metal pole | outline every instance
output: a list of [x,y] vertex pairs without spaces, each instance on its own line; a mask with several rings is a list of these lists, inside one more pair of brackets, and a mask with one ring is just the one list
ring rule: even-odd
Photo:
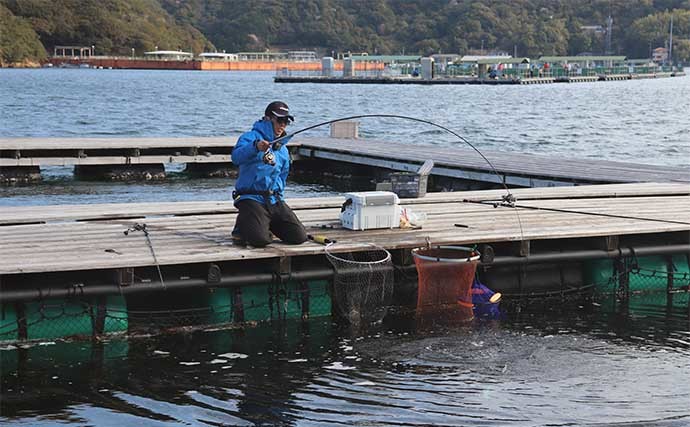
[[[165,289],[159,281],[143,282],[138,282],[128,286],[119,286],[115,284],[105,284],[83,285],[55,288],[15,289],[2,291],[2,302],[51,298],[85,297],[122,294],[123,295],[167,290],[218,287],[228,287],[267,283],[272,283],[277,279],[276,275],[271,273],[251,274],[223,276],[220,281],[211,283],[204,279],[187,279],[165,280]],[[314,280],[329,279],[333,277],[333,269],[321,269],[319,270],[310,270],[290,273],[289,279],[298,280]]]
[[[605,258],[618,259],[633,256],[665,255],[683,253],[690,253],[690,244],[674,244],[676,245],[649,246],[636,248],[628,247],[610,251],[604,250],[587,250],[534,254],[527,257],[517,256],[500,256],[486,262],[479,262],[483,266],[502,266],[551,263],[563,263]],[[113,283],[86,285],[73,285],[61,287],[39,288],[3,289],[0,294],[0,300],[4,302],[21,301],[51,298],[59,298],[143,293],[165,290],[159,281],[138,282],[128,286],[119,286]],[[291,272],[286,278],[273,273],[249,274],[221,276],[220,281],[212,282],[200,278],[165,280],[166,290],[179,289],[222,287],[232,287],[245,285],[266,284],[284,280],[331,280],[335,274],[331,267]],[[411,273],[416,271],[415,265],[411,264],[395,268],[406,270]]]

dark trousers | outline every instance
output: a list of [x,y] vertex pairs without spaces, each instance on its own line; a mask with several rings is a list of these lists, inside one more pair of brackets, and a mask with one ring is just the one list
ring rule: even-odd
[[283,201],[279,201],[274,205],[268,205],[247,199],[235,204],[239,211],[232,235],[237,235],[248,244],[255,247],[263,247],[272,242],[271,232],[284,242],[290,244],[300,244],[307,240],[307,235],[304,227],[289,206]]

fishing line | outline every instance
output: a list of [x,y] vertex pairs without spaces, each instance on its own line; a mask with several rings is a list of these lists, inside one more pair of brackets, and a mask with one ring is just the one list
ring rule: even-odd
[[[514,207],[519,208],[534,210],[553,211],[551,212],[570,213],[614,218],[658,222],[670,224],[690,225],[690,222],[686,222],[673,220],[668,220],[652,218],[648,218],[632,216],[616,214],[599,213],[555,208],[521,205],[515,204]],[[497,203],[486,201],[473,201],[465,199],[466,202],[484,204],[492,204],[497,207]]]
[[[491,162],[482,152],[466,139],[462,136],[454,131],[442,125],[427,120],[414,117],[394,114],[363,114],[339,118],[315,124],[286,135],[280,137],[274,140],[272,145],[274,150],[280,149],[282,140],[294,136],[312,129],[338,122],[363,118],[393,118],[407,120],[427,124],[445,131],[451,134],[470,147],[488,164],[492,171],[499,179],[506,193],[502,198],[501,205],[515,208],[516,199],[507,186],[504,179]],[[517,209],[513,211],[515,212],[521,235],[524,239],[524,234],[522,224]]]

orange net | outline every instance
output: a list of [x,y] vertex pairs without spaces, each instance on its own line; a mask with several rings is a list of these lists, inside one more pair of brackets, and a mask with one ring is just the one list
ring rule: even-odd
[[418,275],[418,286],[417,313],[421,315],[429,315],[442,313],[447,314],[451,313],[456,320],[469,320],[473,318],[473,311],[471,287],[475,274],[479,254],[470,248],[455,246],[440,246],[428,248],[418,248],[412,251]]

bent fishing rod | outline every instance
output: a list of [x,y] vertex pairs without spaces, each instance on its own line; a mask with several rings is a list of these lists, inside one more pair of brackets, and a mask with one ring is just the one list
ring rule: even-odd
[[[499,178],[501,184],[507,193],[501,197],[502,201],[499,203],[487,201],[462,200],[465,202],[488,205],[509,207],[513,208],[521,208],[531,210],[540,210],[579,214],[595,216],[602,216],[616,218],[658,222],[687,225],[688,223],[680,221],[653,219],[634,216],[609,214],[592,212],[588,212],[566,209],[547,208],[516,204],[517,200],[508,188],[503,178],[488,158],[474,145],[465,138],[456,132],[442,125],[427,120],[414,117],[394,114],[363,114],[334,119],[306,127],[290,134],[287,134],[274,140],[272,147],[277,150],[283,145],[281,141],[312,129],[334,123],[349,120],[363,118],[394,118],[408,120],[431,125],[451,134],[477,152],[489,166],[494,174]],[[524,235],[520,218],[517,209],[515,209],[516,215],[522,236]]]
[[[356,119],[367,118],[391,118],[407,120],[426,124],[440,129],[451,134],[474,150],[489,166],[507,193],[501,197],[502,201],[499,205],[515,208],[516,199],[507,186],[504,179],[491,162],[478,148],[461,135],[445,126],[427,120],[414,117],[394,114],[363,114],[334,119],[319,123],[309,126],[289,134],[284,135],[274,140],[271,147],[275,150],[280,149],[283,145],[282,140],[316,128],[338,122]],[[524,233],[522,223],[517,209],[514,210],[520,231],[521,238],[524,238]]]
[[474,145],[461,135],[445,126],[427,120],[414,117],[394,114],[363,114],[361,115],[356,115],[334,119],[312,125],[296,131],[292,133],[281,136],[273,141],[272,146],[273,150],[278,150],[283,144],[281,141],[307,131],[320,127],[334,123],[344,121],[363,118],[394,118],[418,122],[433,126],[451,134],[467,145],[480,155],[483,160],[488,164],[494,174],[500,179],[500,183],[506,191],[506,195],[502,197],[504,203],[513,205],[516,200],[508,188],[503,178],[488,158]]

